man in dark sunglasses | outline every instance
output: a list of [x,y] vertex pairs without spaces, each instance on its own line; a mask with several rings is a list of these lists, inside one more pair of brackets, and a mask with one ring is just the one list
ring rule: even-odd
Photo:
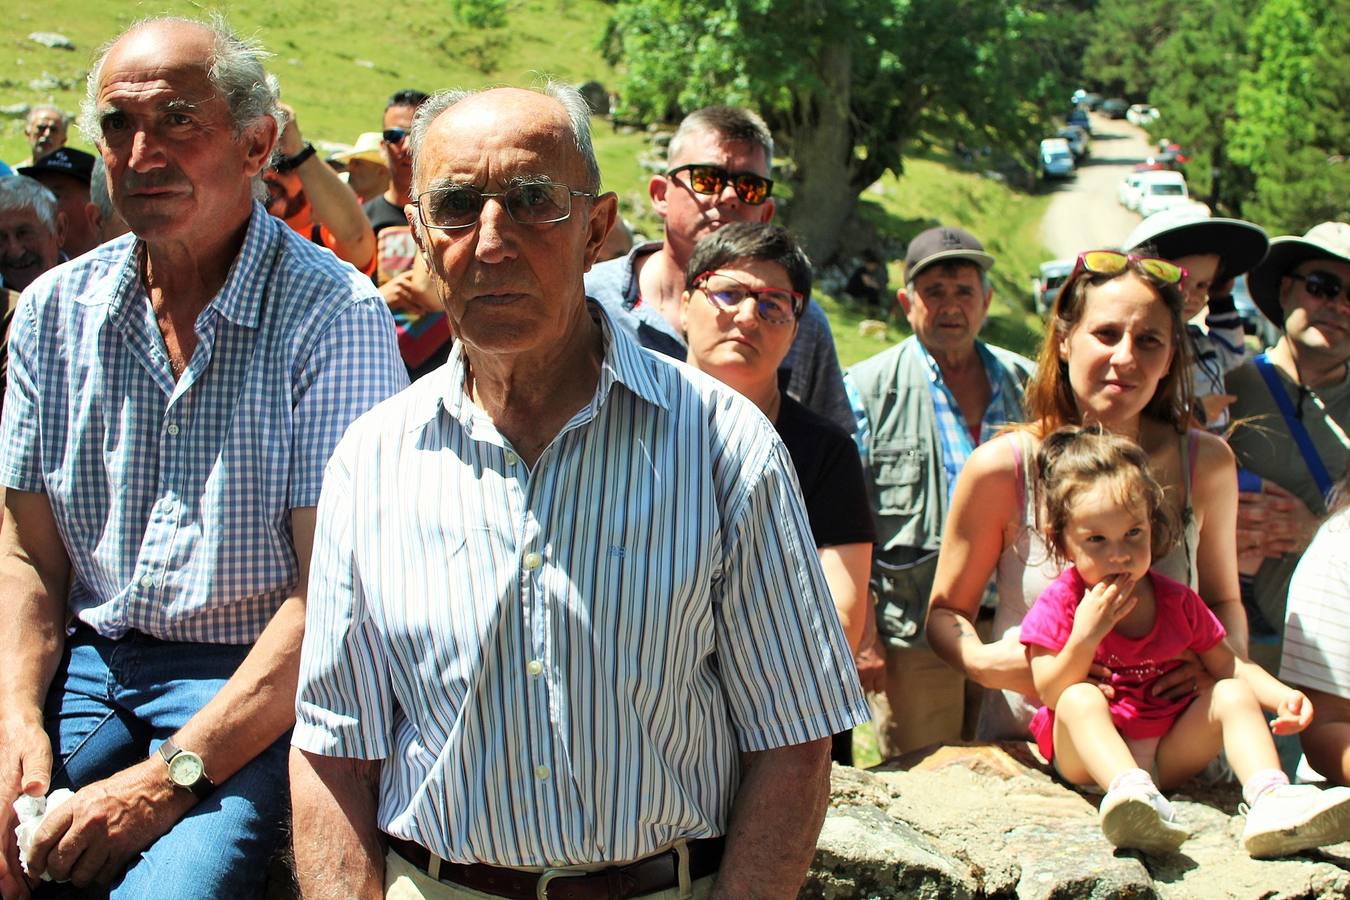
[[[1284,331],[1273,347],[1227,374],[1227,391],[1237,397],[1231,409],[1235,427],[1229,439],[1241,467],[1259,479],[1260,487],[1240,493],[1238,544],[1244,602],[1251,620],[1253,659],[1274,664],[1277,657],[1257,659],[1263,631],[1273,652],[1285,626],[1285,608],[1290,578],[1327,505],[1330,488],[1350,464],[1350,280],[1350,223],[1327,221],[1301,236],[1275,237],[1264,261],[1247,276],[1251,297],[1263,314]],[[1310,691],[1320,715],[1332,707]]]
[[[635,244],[626,256],[596,265],[586,276],[587,294],[601,302],[644,346],[683,360],[688,352],[679,321],[680,300],[684,287],[685,267],[698,240],[727,224],[739,222],[766,223],[773,218],[772,137],[763,120],[752,111],[731,107],[708,107],[686,115],[669,143],[666,172],[652,177],[648,189],[653,208],[664,221],[663,240]],[[828,320],[819,306],[808,302],[796,338],[782,366],[788,395],[849,431],[854,422],[844,393],[837,355]]]
[[412,156],[409,136],[414,115],[429,95],[414,88],[396,91],[390,98],[382,117],[381,151],[390,173],[389,185],[384,193],[366,202],[364,210],[375,231],[377,244],[375,280],[394,318],[400,351],[412,381],[439,366],[445,359],[451,343],[451,334],[439,301],[430,287],[425,268],[419,261],[404,207],[411,201]]

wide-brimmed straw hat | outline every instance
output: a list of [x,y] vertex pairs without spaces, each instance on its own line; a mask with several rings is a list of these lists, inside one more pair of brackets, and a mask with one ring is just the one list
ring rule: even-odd
[[1262,228],[1252,223],[1235,219],[1214,217],[1208,206],[1197,202],[1171,207],[1146,218],[1131,233],[1121,248],[1129,252],[1147,244],[1161,257],[1173,261],[1186,256],[1204,254],[1217,254],[1221,261],[1216,281],[1230,278],[1250,271],[1261,262],[1270,244],[1268,236]]
[[349,149],[332,154],[330,159],[344,163],[348,163],[355,159],[359,159],[384,165],[386,162],[381,149],[382,135],[378,132],[367,132],[359,135],[355,144]]
[[1255,304],[1270,321],[1282,327],[1284,317],[1279,298],[1280,280],[1300,263],[1314,259],[1331,259],[1350,264],[1350,224],[1343,222],[1324,222],[1311,229],[1303,236],[1282,236],[1272,239],[1267,257],[1248,275],[1248,289]]

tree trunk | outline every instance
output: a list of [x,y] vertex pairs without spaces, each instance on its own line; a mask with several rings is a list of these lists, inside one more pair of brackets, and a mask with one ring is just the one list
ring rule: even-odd
[[857,204],[857,190],[852,186],[850,167],[854,153],[854,139],[850,116],[851,57],[848,48],[840,42],[826,46],[822,54],[820,72],[824,88],[804,100],[790,128],[789,139],[796,170],[792,200],[786,211],[785,224],[800,238],[816,266],[831,262],[838,252],[849,253],[848,248],[839,248],[839,238],[845,224]]

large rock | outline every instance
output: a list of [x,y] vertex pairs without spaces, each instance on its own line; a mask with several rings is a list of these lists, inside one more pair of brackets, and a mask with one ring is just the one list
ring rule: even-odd
[[1101,835],[1096,816],[1097,800],[1059,785],[1024,743],[945,747],[907,757],[887,768],[865,771],[835,766],[830,807],[802,898],[1018,898],[1022,900],[1058,900],[1062,898],[1350,898],[1350,843],[1278,861],[1252,861],[1239,845],[1243,819],[1235,814],[1240,797],[1236,786],[1209,788],[1197,785],[1174,794],[1179,816],[1195,833],[1178,854],[1161,858],[1114,850]]

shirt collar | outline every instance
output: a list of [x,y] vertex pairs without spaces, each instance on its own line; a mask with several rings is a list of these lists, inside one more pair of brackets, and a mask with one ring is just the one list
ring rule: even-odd
[[[224,284],[208,306],[225,318],[241,327],[256,328],[261,318],[263,299],[268,286],[268,273],[259,271],[260,266],[282,238],[285,224],[271,216],[259,202],[254,202],[245,238],[231,266]],[[129,243],[110,307],[110,315],[115,318],[123,314],[133,298],[143,293],[144,289],[140,273],[146,245],[143,240],[137,239]]]
[[[663,409],[669,408],[669,401],[663,394],[653,372],[653,367],[659,364],[654,356],[642,348],[621,328],[615,327],[610,314],[599,302],[586,298],[587,310],[601,326],[604,351],[594,404],[597,408],[605,402],[614,383],[622,384],[638,397]],[[412,429],[424,427],[442,410],[459,421],[467,421],[473,414],[472,406],[464,392],[465,366],[462,343],[456,340],[453,344],[445,364],[422,380],[431,383],[423,397],[418,400],[419,408],[409,419]]]

